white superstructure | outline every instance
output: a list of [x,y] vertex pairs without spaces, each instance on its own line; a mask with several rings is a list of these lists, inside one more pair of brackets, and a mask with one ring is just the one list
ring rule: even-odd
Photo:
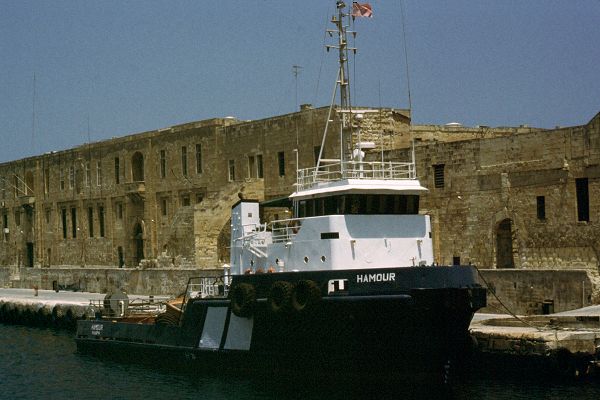
[[[359,162],[354,165],[348,163],[342,173],[340,164],[326,165],[319,172],[313,168],[299,171],[298,191],[289,196],[293,201],[296,218],[274,221],[268,224],[261,224],[258,218],[259,206],[257,202],[240,202],[233,208],[232,217],[231,265],[233,273],[244,273],[260,271],[290,271],[403,267],[432,264],[433,258],[430,221],[429,216],[418,214],[419,194],[427,190],[414,177],[414,164],[408,163]],[[405,173],[399,173],[404,167]]]

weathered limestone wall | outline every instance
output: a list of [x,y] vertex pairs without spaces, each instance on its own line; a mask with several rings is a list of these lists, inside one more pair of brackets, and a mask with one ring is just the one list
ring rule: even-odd
[[[487,270],[479,270],[484,279],[479,278],[481,284],[486,286],[486,281],[489,288],[512,313],[524,315],[542,314],[544,302],[552,301],[554,312],[566,311],[590,305],[598,301],[594,292],[594,281],[598,277],[588,271],[575,269],[565,270]],[[488,292],[487,301],[488,306],[479,312],[506,313],[505,309],[495,296]]]
[[[417,173],[422,184],[430,189],[428,194],[422,197],[421,208],[432,216],[436,262],[446,264],[458,261],[463,264],[470,263],[483,267],[498,267],[500,258],[517,268],[573,268],[597,270],[600,245],[600,153],[600,116],[596,116],[588,125],[547,131],[523,132],[489,139],[446,142],[428,141],[416,146]],[[580,194],[589,211],[586,217],[580,216],[577,181],[586,178],[587,196]],[[389,152],[389,158],[397,160],[406,159],[410,156],[406,149]],[[434,170],[441,167],[441,182],[436,182]],[[539,216],[538,197],[543,199],[543,215]]]

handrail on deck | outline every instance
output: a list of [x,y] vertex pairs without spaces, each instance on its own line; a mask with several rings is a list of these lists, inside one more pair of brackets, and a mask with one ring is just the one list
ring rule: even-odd
[[307,189],[320,182],[327,182],[345,179],[398,180],[405,180],[416,179],[415,165],[411,162],[391,162],[371,161],[367,162],[351,161],[346,161],[329,164],[323,164],[318,167],[314,167],[297,170],[297,182],[298,190]]

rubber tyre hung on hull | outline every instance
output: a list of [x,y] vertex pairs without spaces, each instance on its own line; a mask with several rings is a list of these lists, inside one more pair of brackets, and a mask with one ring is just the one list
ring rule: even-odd
[[301,280],[295,284],[292,294],[291,301],[293,309],[298,312],[303,312],[309,310],[317,303],[321,300],[321,291],[317,283],[311,280]]
[[246,283],[240,283],[234,287],[229,293],[229,298],[231,302],[231,310],[236,316],[246,318],[250,317],[253,315],[256,298],[256,292],[253,285]]
[[293,288],[292,284],[286,281],[276,281],[271,286],[268,298],[268,303],[270,308],[273,313],[280,314],[290,311],[292,307],[291,300]]

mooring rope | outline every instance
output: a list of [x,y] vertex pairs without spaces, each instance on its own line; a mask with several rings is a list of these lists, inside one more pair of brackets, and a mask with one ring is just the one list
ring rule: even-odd
[[475,266],[475,268],[479,276],[485,284],[485,288],[489,291],[500,304],[511,316],[519,321],[524,324],[539,331],[544,331],[544,329],[533,325],[515,314],[504,304],[496,294],[494,290],[490,289],[490,285],[480,272],[479,268]]

